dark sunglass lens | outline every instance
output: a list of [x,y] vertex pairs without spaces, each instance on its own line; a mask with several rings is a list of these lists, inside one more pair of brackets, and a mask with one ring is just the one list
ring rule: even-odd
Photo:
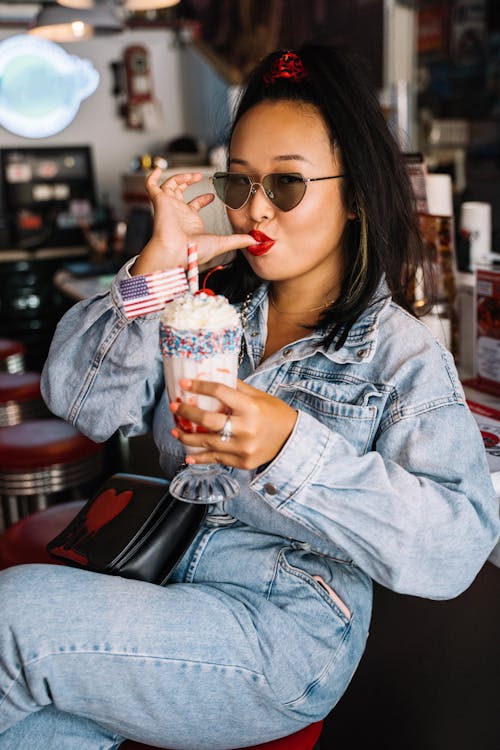
[[216,173],[213,178],[213,182],[216,194],[227,206],[233,209],[237,209],[241,208],[248,198],[251,183],[248,176],[228,173]]
[[263,181],[266,192],[270,200],[282,211],[288,211],[297,206],[304,196],[306,188],[306,184],[303,179],[302,175],[295,173],[283,173],[281,174],[271,174],[266,176]]

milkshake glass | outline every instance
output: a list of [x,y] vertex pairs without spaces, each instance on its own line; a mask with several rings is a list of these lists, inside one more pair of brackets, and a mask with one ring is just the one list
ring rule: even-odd
[[[180,379],[195,379],[219,382],[234,388],[236,386],[242,330],[239,314],[224,296],[201,293],[187,294],[168,304],[160,317],[160,345],[163,358],[166,387],[169,399],[173,402],[193,404],[204,410],[224,412],[223,406],[217,399],[200,394],[186,393],[180,386]],[[190,466],[177,474],[170,484],[170,492],[173,496],[186,502],[203,503],[216,503],[232,498],[240,490],[237,481],[218,464]],[[205,432],[203,428],[175,415],[176,424],[185,432]],[[186,447],[186,453],[192,455],[205,449]]]

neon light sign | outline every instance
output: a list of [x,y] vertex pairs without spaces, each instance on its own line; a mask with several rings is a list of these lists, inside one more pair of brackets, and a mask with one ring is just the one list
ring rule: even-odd
[[99,74],[90,61],[69,54],[60,46],[51,41],[24,34],[8,38],[0,42],[0,125],[11,132],[27,138],[44,138],[58,133],[68,126],[75,117],[82,101],[95,91],[99,82]]

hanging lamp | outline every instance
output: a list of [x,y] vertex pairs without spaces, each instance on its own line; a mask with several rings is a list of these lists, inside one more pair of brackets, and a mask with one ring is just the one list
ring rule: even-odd
[[127,11],[143,11],[165,9],[163,8],[171,7],[179,3],[181,0],[124,0],[124,6]]
[[104,0],[95,0],[91,8],[87,5],[93,0],[70,0],[74,2],[87,3],[86,7],[66,7],[61,4],[43,7],[36,18],[35,25],[27,32],[57,42],[67,42],[80,41],[89,38],[95,34],[99,35],[116,33],[123,30],[123,24],[114,7]]
[[[156,10],[174,6],[180,2],[180,0],[124,0],[121,4],[124,9],[128,11],[141,11]],[[57,0],[59,4],[70,8],[83,9],[89,9],[95,7],[97,0]]]

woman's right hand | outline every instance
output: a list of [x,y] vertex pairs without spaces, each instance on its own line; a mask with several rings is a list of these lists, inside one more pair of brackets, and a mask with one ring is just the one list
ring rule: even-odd
[[160,184],[162,170],[157,166],[146,179],[146,190],[153,207],[154,221],[152,237],[146,245],[130,270],[131,275],[151,273],[181,265],[187,267],[187,247],[189,243],[196,243],[198,250],[198,263],[205,263],[220,254],[246,247],[256,243],[251,236],[243,234],[234,234],[223,236],[206,233],[199,211],[213,201],[215,197],[212,193],[201,194],[189,202],[184,201],[185,190],[202,179],[202,173],[187,173],[175,175]]
[[[252,470],[273,460],[280,452],[293,430],[297,419],[298,412],[279,398],[239,380],[235,389],[221,383],[201,380],[181,380],[181,388],[187,393],[199,395],[208,396],[220,402],[224,408],[222,412],[207,411],[190,402],[171,403],[170,408],[176,417],[204,428],[190,433],[177,426],[171,434],[187,447],[195,448],[200,451],[185,458],[187,464],[207,464],[216,463],[247,470]],[[229,414],[232,425],[232,437],[227,441],[221,440],[221,432],[226,422]]]

